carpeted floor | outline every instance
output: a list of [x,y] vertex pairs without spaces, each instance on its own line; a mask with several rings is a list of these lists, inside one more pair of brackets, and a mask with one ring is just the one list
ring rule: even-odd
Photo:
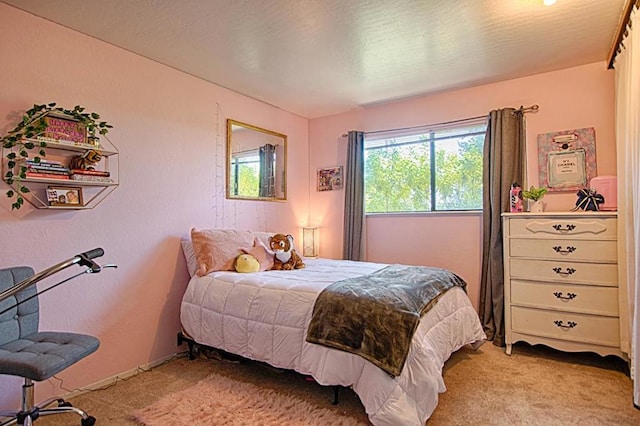
[[[615,357],[603,358],[593,354],[574,354],[558,352],[542,346],[515,345],[512,356],[505,355],[504,350],[487,343],[477,351],[466,347],[455,353],[445,365],[444,374],[447,392],[441,394],[439,404],[427,425],[459,425],[463,424],[494,425],[640,425],[640,412],[632,406],[632,383],[628,375],[626,363]],[[190,388],[213,373],[233,380],[238,388],[242,387],[257,386],[260,393],[274,392],[302,399],[310,406],[309,410],[327,410],[356,424],[368,424],[366,414],[356,395],[348,389],[341,391],[339,406],[331,405],[333,391],[290,371],[281,371],[256,363],[234,363],[202,358],[192,361],[182,357],[101,390],[87,393],[74,398],[72,402],[98,419],[98,425],[137,425],[131,416],[136,411],[149,406],[166,396]],[[38,419],[39,426],[79,425],[78,416],[65,415]],[[237,424],[255,424],[249,419],[243,423],[239,414]],[[295,421],[289,424],[312,424]]]
[[248,425],[305,425],[322,426],[326,425],[345,426],[358,426],[363,423],[356,418],[331,410],[324,404],[317,406],[308,402],[296,394],[285,389],[273,390],[249,383],[239,384],[239,380],[216,374],[212,374],[190,388],[166,396],[157,402],[143,409],[134,412],[134,419],[147,426],[190,426],[196,424],[241,426]]

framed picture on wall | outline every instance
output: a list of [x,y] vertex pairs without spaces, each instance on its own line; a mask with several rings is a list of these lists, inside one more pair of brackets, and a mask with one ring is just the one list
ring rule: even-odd
[[65,143],[82,144],[87,143],[87,138],[86,125],[76,120],[71,119],[67,116],[49,112],[43,119],[46,124],[46,128],[43,132],[41,136],[46,139],[50,139],[55,140],[61,143]]
[[323,191],[338,190],[343,188],[343,167],[341,166],[319,169],[317,175],[317,191]]
[[539,180],[540,186],[545,187],[550,191],[575,191],[583,188],[588,185],[591,179],[597,175],[595,144],[596,140],[595,129],[592,127],[539,134],[537,138],[538,148],[538,158]]
[[552,188],[581,187],[587,186],[586,161],[586,153],[584,149],[578,149],[574,150],[558,151],[548,153],[548,186]]
[[47,199],[50,206],[73,206],[78,207],[83,206],[82,187],[67,187],[49,186],[47,189]]

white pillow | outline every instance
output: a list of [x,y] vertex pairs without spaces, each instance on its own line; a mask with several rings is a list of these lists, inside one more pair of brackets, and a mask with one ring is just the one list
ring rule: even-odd
[[181,239],[181,244],[184,256],[186,261],[188,272],[191,277],[195,276],[198,266],[197,260],[195,254],[191,240],[186,238]]

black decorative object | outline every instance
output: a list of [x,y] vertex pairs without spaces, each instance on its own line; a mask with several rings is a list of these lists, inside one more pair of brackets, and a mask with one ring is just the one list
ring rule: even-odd
[[572,321],[568,321],[566,325],[564,324],[562,320],[554,320],[554,324],[558,327],[563,329],[564,330],[568,330],[573,328],[577,326],[577,323]]
[[567,246],[566,249],[562,249],[562,247],[560,246],[554,246],[553,249],[555,252],[563,254],[568,254],[573,253],[576,249],[576,247],[571,246]]
[[566,268],[566,271],[562,271],[562,268],[560,267],[555,267],[554,266],[553,271],[560,275],[566,276],[571,275],[577,271],[573,268]]
[[573,211],[579,210],[592,211],[599,211],[599,205],[605,202],[604,198],[602,194],[598,194],[595,190],[591,189],[582,189],[577,192],[578,198],[576,202],[576,206]]
[[574,293],[568,293],[567,296],[563,296],[563,293],[561,292],[555,292],[553,293],[555,297],[564,301],[569,301],[574,299],[578,296]]
[[564,231],[566,232],[573,231],[576,227],[576,225],[572,224],[567,224],[565,229],[564,227],[563,229],[563,225],[559,224],[552,225],[552,226],[556,231],[560,231],[560,232]]

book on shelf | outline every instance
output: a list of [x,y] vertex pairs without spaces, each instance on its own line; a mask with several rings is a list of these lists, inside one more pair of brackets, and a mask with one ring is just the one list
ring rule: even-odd
[[27,163],[22,165],[29,168],[47,170],[63,170],[67,171],[71,170],[67,167],[61,166],[56,166],[44,165]]
[[36,164],[30,164],[26,163],[28,164],[24,164],[20,165],[23,166],[30,170],[35,170],[49,172],[63,172],[69,174],[71,170],[67,167],[59,166],[44,166]]
[[19,160],[18,163],[21,166],[51,169],[64,169],[68,170],[68,167],[64,166],[60,162],[46,161],[42,160],[38,162],[31,160]]
[[95,170],[77,169],[71,169],[71,173],[75,175],[85,175],[96,176],[109,177],[111,172],[107,171]]
[[36,161],[32,159],[27,159],[23,160],[20,161],[24,161],[27,164],[44,166],[49,167],[63,167],[62,163],[60,161],[48,160],[40,159],[40,161]]
[[69,169],[48,169],[38,168],[27,166],[27,172],[36,173],[45,173],[50,174],[65,175],[69,175],[70,173]]
[[104,176],[88,175],[78,174],[74,174],[70,176],[71,181],[72,180],[82,182],[90,182],[109,183],[113,183],[113,181],[110,177]]
[[52,179],[69,180],[70,176],[67,174],[48,173],[27,171],[25,175],[26,175],[27,178],[37,178]]

